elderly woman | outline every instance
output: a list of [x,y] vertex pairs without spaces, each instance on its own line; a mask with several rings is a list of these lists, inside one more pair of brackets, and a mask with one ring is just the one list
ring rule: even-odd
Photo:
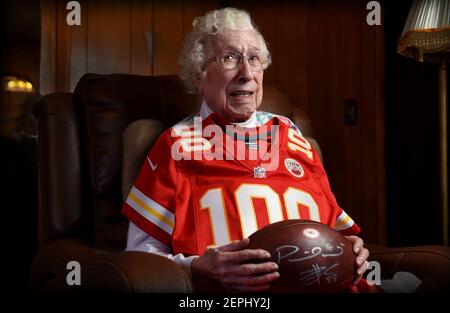
[[[360,229],[338,205],[329,187],[325,172],[317,154],[293,123],[286,118],[257,110],[262,101],[264,71],[272,61],[263,37],[253,24],[247,12],[231,8],[224,8],[195,19],[193,31],[188,37],[180,57],[182,79],[190,92],[198,92],[202,98],[202,107],[197,115],[186,119],[161,135],[149,153],[122,210],[130,221],[127,250],[138,250],[163,255],[181,265],[196,283],[213,283],[229,289],[245,291],[260,291],[268,288],[279,276],[277,264],[266,260],[271,256],[267,251],[247,248],[250,234],[268,224],[288,218],[309,218],[329,225],[343,232],[353,243],[359,275],[363,274],[368,266],[368,250],[363,247],[363,241],[355,235]],[[266,143],[279,159],[271,170],[266,168],[261,157],[254,159],[223,158],[219,160],[205,156],[212,151],[211,136],[198,131],[194,124],[195,117],[201,120],[201,127],[214,126],[220,130],[232,125],[238,129],[232,136],[225,132],[214,137],[231,141],[231,147],[237,147],[240,139],[244,138],[244,156],[248,157],[250,150],[257,150]],[[174,155],[174,149],[184,155],[201,150],[203,158],[180,158]],[[228,147],[222,141],[215,141],[215,154],[220,147],[229,153]],[[263,126],[271,130],[264,136],[252,136],[261,133]],[[246,136],[238,136],[241,129],[249,130]]]

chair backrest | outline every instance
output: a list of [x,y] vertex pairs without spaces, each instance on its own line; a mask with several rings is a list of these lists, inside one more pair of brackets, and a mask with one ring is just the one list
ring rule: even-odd
[[[41,244],[59,238],[70,237],[80,237],[88,239],[92,245],[100,249],[119,250],[125,247],[127,221],[120,213],[122,202],[122,169],[126,170],[127,162],[123,163],[123,134],[126,127],[136,120],[149,119],[155,121],[148,129],[152,131],[151,138],[156,138],[159,133],[199,109],[200,102],[198,98],[185,92],[177,76],[143,76],[120,74],[101,75],[87,74],[81,78],[73,94],[69,93],[49,94],[36,103],[34,112],[38,119],[39,139],[40,175],[39,243]],[[275,113],[282,114],[292,119],[301,127],[305,135],[311,135],[312,130],[306,115],[295,110],[284,95],[269,85],[264,91],[264,100],[261,109]],[[142,152],[131,152],[130,158],[143,158]]]

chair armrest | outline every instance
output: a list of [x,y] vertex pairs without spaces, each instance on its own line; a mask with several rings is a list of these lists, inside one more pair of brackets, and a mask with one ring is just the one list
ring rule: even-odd
[[[33,262],[31,272],[31,285],[34,291],[43,292],[69,292],[92,291],[135,292],[143,293],[152,292],[192,292],[192,285],[188,276],[178,264],[164,257],[150,253],[126,251],[114,252],[97,251],[73,239],[65,239],[52,242],[40,249]],[[77,261],[80,265],[80,286],[69,286],[65,280],[71,269],[65,269],[69,261]]]
[[80,236],[82,232],[79,226],[83,204],[83,197],[79,196],[83,194],[82,175],[83,171],[82,164],[82,153],[80,144],[79,105],[74,95],[70,93],[53,93],[43,97],[34,104],[33,112],[38,121],[38,128],[39,192],[38,236],[39,246],[52,240],[64,238]]
[[370,244],[365,244],[370,252],[369,260],[379,262],[381,267],[381,277],[384,279],[392,279],[393,275],[397,272],[403,271],[412,273],[420,279],[422,283],[417,292],[450,291],[450,248],[445,246],[426,246],[404,247],[393,248],[378,246]]

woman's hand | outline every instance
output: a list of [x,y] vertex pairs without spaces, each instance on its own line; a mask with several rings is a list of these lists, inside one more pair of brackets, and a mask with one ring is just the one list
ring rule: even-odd
[[353,250],[356,255],[357,255],[356,259],[356,263],[358,268],[356,273],[360,276],[359,277],[356,281],[357,283],[362,276],[366,271],[368,269],[369,263],[367,260],[369,256],[369,250],[365,248],[364,247],[364,243],[362,239],[356,236],[344,236],[352,242],[353,246]]
[[266,250],[258,249],[245,249],[249,243],[249,238],[244,239],[213,249],[209,249],[201,256],[193,260],[191,264],[191,270],[194,281],[202,283],[206,282],[213,283],[217,283],[227,289],[241,291],[255,292],[264,290],[269,288],[271,283],[279,277],[278,266],[275,262],[251,263],[247,263],[247,261],[254,260],[262,260],[270,258],[270,254]]

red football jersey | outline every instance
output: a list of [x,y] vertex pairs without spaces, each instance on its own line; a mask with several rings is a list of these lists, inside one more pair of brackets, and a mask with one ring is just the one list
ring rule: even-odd
[[195,122],[193,117],[178,124],[163,133],[156,142],[147,157],[124,205],[122,211],[131,221],[147,233],[172,248],[173,252],[200,256],[207,248],[224,245],[232,241],[247,237],[267,224],[286,219],[311,219],[328,225],[348,235],[357,233],[361,230],[339,206],[331,191],[326,174],[318,155],[306,139],[283,118],[275,116],[263,125],[255,128],[242,128],[227,124],[218,114],[212,114],[208,118]]

